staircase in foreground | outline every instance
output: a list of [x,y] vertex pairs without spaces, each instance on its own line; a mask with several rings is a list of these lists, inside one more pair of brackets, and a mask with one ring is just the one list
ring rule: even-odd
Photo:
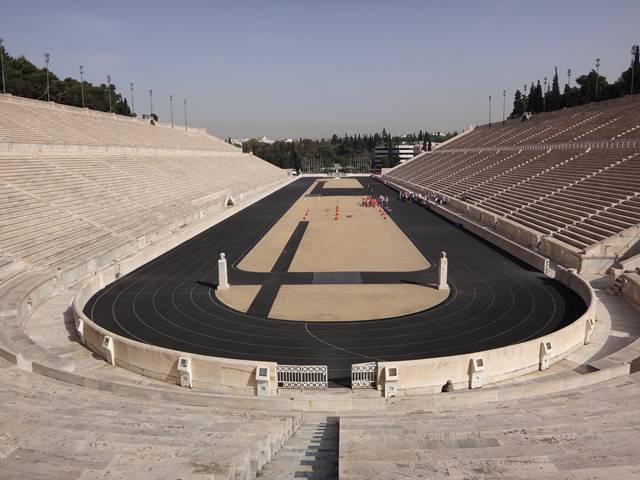
[[261,480],[307,479],[320,480],[338,480],[338,462],[339,422],[338,417],[329,417],[318,415],[309,415],[304,418],[303,425],[284,445],[274,457],[272,461],[265,466],[259,476]]

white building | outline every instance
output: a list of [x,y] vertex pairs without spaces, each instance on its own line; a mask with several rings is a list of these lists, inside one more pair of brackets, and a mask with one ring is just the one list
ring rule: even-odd
[[404,163],[422,152],[421,145],[417,144],[416,145],[403,143],[404,144],[394,145],[390,148],[385,144],[380,144],[375,147],[372,168],[373,173],[379,173],[384,163],[388,158],[392,158],[394,164],[397,158],[399,159],[399,163]]

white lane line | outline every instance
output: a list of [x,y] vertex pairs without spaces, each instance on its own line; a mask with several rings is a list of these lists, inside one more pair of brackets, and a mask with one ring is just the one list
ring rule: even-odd
[[308,323],[305,323],[305,330],[311,337],[320,342],[330,347],[361,358],[373,360],[378,362],[378,358],[368,356],[360,354],[338,346],[332,344],[318,337],[310,331],[308,327]]

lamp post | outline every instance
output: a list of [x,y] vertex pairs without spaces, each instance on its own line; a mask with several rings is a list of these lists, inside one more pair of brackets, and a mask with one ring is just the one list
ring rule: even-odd
[[173,97],[170,93],[169,97],[170,101],[170,109],[171,123],[171,127],[174,128],[173,113],[173,103],[172,101]]
[[489,129],[491,126],[491,104],[492,98],[490,94],[488,98],[489,102],[489,119],[488,117]]
[[571,79],[572,71],[570,67],[567,71],[567,79],[568,77],[567,83],[567,87],[568,87],[565,98],[565,107],[569,107],[570,100],[571,94]]
[[526,96],[527,87],[526,82],[523,86],[523,114],[526,113],[527,109],[527,94]]
[[153,115],[153,104],[152,89],[149,90],[150,104],[150,114]]
[[543,100],[543,112],[546,112],[546,103],[547,85],[547,77],[544,77],[544,81]]
[[596,64],[595,62],[596,70],[596,90],[595,94],[596,100],[598,99],[599,81],[599,74],[600,58],[596,58]]
[[188,100],[184,99],[184,122],[185,132],[188,128],[187,127],[187,101]]
[[82,108],[85,108],[84,90],[83,73],[83,65],[80,65],[79,68],[80,72],[81,86],[81,100]]
[[109,113],[112,113],[111,91],[111,79],[110,75],[107,75],[107,85],[108,93],[109,109]]
[[503,90],[503,118],[502,122],[504,126],[505,123],[506,105],[506,90]]
[[131,81],[130,85],[130,89],[131,107],[131,112],[133,116],[135,116],[134,99],[133,91],[134,85]]
[[4,39],[0,38],[0,69],[2,78],[2,82],[3,94],[6,94],[6,84],[5,80],[4,63],[4,51],[3,40]]
[[46,68],[46,89],[47,101],[50,101],[49,79],[49,65],[50,57],[49,53],[44,53]]

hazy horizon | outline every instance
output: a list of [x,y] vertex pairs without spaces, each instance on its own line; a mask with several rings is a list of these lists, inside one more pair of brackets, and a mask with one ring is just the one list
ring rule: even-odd
[[148,89],[153,89],[154,109],[162,121],[169,121],[169,94],[173,94],[176,122],[183,122],[182,99],[187,98],[190,125],[204,127],[218,137],[326,138],[333,134],[372,133],[383,129],[398,135],[421,130],[459,131],[471,123],[487,123],[489,94],[493,97],[492,120],[502,119],[502,90],[506,90],[506,113],[510,113],[515,89],[552,74],[557,65],[562,86],[571,67],[574,79],[593,68],[596,56],[601,59],[600,71],[612,83],[630,63],[630,45],[640,42],[640,1],[620,0],[604,4],[594,1],[538,2],[533,10],[528,3],[516,0],[446,3],[429,1],[383,2],[218,2],[193,1],[186,4],[114,1],[107,4],[81,4],[67,0],[54,2],[28,1],[3,3],[0,32],[9,55],[24,55],[38,66],[44,66],[43,52],[51,53],[51,70],[61,77],[79,77],[78,65],[84,65],[86,81],[104,84],[109,73],[119,92],[129,98],[129,82],[134,82],[136,112],[148,112]]

